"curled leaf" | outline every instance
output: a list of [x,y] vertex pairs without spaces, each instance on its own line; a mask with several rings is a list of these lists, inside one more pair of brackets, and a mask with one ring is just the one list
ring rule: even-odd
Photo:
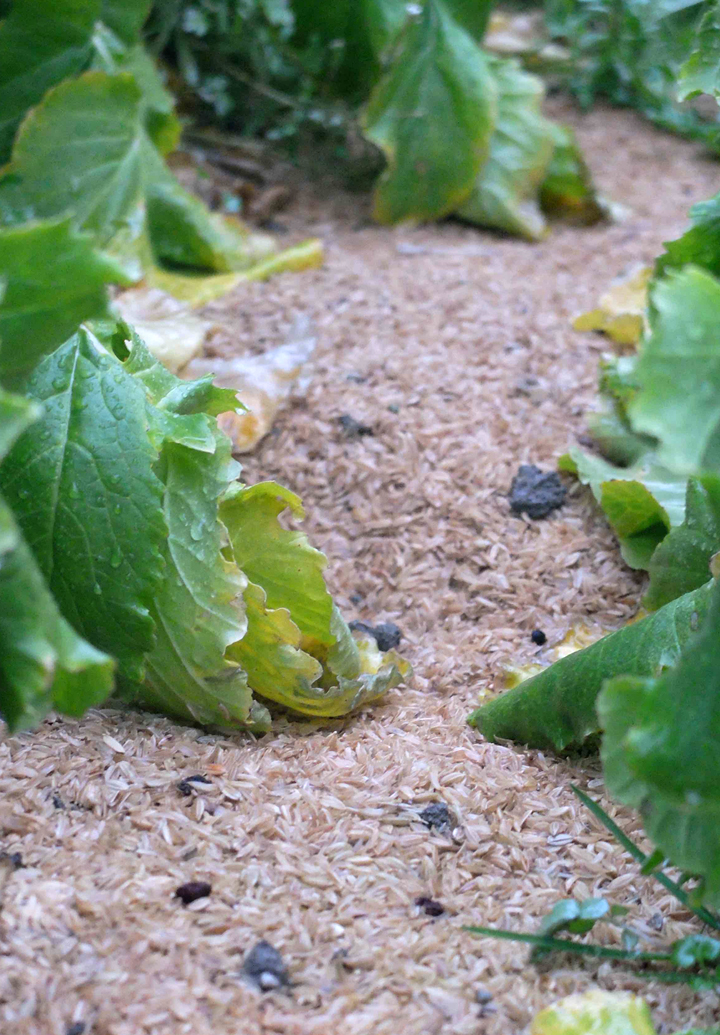
[[617,343],[623,345],[636,345],[639,341],[643,330],[647,305],[647,289],[653,271],[651,267],[643,267],[616,279],[605,294],[600,298],[598,307],[580,315],[573,322],[573,329],[580,331],[597,331],[605,333]]

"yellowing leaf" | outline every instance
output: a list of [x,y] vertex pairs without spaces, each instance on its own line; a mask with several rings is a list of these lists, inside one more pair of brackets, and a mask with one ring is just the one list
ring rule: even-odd
[[185,301],[193,308],[199,308],[223,296],[245,281],[264,280],[277,273],[288,271],[300,271],[321,266],[325,258],[322,243],[317,239],[309,239],[261,260],[244,271],[210,275],[194,274],[182,274],[154,267],[149,270],[146,277],[147,283],[164,291],[181,301]]
[[532,1035],[656,1035],[648,1005],[639,997],[625,992],[608,992],[597,988],[584,993],[569,996],[544,1010],[533,1019],[530,1031]]
[[579,316],[573,322],[573,329],[580,331],[599,331],[607,334],[617,343],[623,345],[637,345],[643,329],[647,304],[647,291],[652,272],[652,267],[642,267],[616,279],[608,290],[600,299],[598,307]]

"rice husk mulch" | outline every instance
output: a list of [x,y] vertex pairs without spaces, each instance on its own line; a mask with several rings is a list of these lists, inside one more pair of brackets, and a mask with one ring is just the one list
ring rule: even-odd
[[[5,1035],[64,1035],[72,1029],[94,1035],[508,1035],[523,1032],[538,1009],[565,994],[595,985],[645,994],[664,1032],[718,1020],[718,995],[645,981],[609,964],[556,962],[551,970],[529,967],[525,946],[475,938],[461,928],[472,923],[531,930],[560,897],[598,894],[631,908],[631,924],[657,946],[697,929],[669,895],[646,878],[571,795],[571,780],[604,802],[598,762],[592,757],[561,761],[540,752],[487,743],[464,722],[468,713],[495,684],[505,664],[534,662],[576,622],[611,630],[636,613],[642,580],[623,566],[612,536],[587,491],[569,481],[566,505],[544,522],[511,516],[506,494],[520,462],[552,470],[558,456],[582,433],[605,340],[571,331],[571,317],[593,306],[614,275],[638,262],[649,263],[684,225],[689,206],[717,191],[717,169],[695,147],[649,128],[631,113],[599,109],[581,120],[556,101],[553,112],[574,124],[601,188],[633,210],[627,223],[584,229],[560,226],[541,244],[530,245],[451,222],[417,229],[384,230],[369,224],[367,198],[321,187],[305,189],[284,219],[293,237],[320,235],[328,248],[325,268],[243,287],[205,312],[225,329],[213,339],[218,355],[280,345],[299,313],[309,315],[319,336],[315,377],[305,402],[286,411],[245,467],[246,479],[276,478],[302,495],[308,510],[305,529],[329,557],[328,580],[347,618],[396,621],[417,676],[372,710],[319,728],[281,718],[266,737],[218,736],[139,712],[93,711],[80,722],[50,718],[38,732],[0,740],[0,850],[23,857],[0,860],[0,1031]],[[264,995],[241,975],[244,955],[262,938],[281,951],[293,985]],[[449,828],[430,831],[418,816],[427,804],[444,801],[454,817]],[[184,907],[174,890],[188,881],[208,881],[212,894]],[[372,427],[375,434],[349,439],[337,419],[346,413]],[[422,895],[442,903],[444,915],[431,917],[414,903]],[[613,809],[627,831],[641,837],[636,817]],[[178,781],[198,773],[212,782],[178,789]],[[529,637],[535,627],[547,633],[548,648],[536,648]],[[494,998],[484,1008],[476,999],[479,989]]]

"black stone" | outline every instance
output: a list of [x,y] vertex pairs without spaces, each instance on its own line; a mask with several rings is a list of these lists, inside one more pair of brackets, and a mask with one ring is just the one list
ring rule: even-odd
[[379,650],[383,652],[396,648],[399,644],[402,638],[402,633],[399,627],[392,622],[380,623],[376,626],[357,620],[349,622],[349,628],[353,631],[357,631],[373,637],[376,641]]
[[437,917],[443,915],[445,911],[443,906],[438,902],[426,896],[421,896],[415,899],[415,905],[421,908],[426,915],[433,917]]
[[339,416],[338,421],[342,428],[347,438],[359,438],[365,436],[374,435],[374,431],[372,427],[357,420],[349,414]]
[[248,952],[243,963],[243,973],[263,991],[289,985],[288,971],[279,952],[267,941],[261,940]]
[[86,1030],[86,1026],[84,1022],[76,1022],[66,1029],[66,1035],[84,1035]]
[[539,646],[543,646],[547,641],[546,635],[543,631],[539,629],[534,629],[531,634],[531,639],[533,643]]
[[444,834],[449,835],[456,824],[456,820],[449,808],[444,802],[438,801],[430,804],[420,812],[420,818],[430,829],[434,828]]
[[534,465],[521,465],[512,483],[509,496],[511,508],[516,514],[525,513],[532,519],[544,518],[564,503],[566,495],[566,490],[557,472],[543,472]]
[[188,905],[193,902],[201,898],[211,895],[212,887],[208,882],[198,881],[191,881],[178,887],[175,892],[175,896],[182,900],[184,905]]

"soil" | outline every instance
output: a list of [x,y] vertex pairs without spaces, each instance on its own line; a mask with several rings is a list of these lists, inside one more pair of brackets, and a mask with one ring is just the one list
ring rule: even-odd
[[[289,242],[318,234],[328,249],[324,268],[244,287],[207,310],[226,329],[214,339],[217,353],[264,350],[282,343],[299,313],[310,317],[319,335],[314,378],[305,400],[282,412],[271,434],[244,463],[246,480],[277,479],[302,495],[307,509],[306,532],[328,554],[328,581],[347,619],[397,623],[416,676],[377,707],[322,727],[281,719],[264,738],[216,736],[143,713],[95,710],[79,722],[50,718],[38,732],[0,740],[0,953],[0,1029],[10,1035],[60,1035],[84,1029],[88,1035],[335,1035],[507,1035],[524,1032],[536,1011],[564,994],[597,986],[636,990],[647,997],[660,1031],[711,1024],[720,1015],[718,995],[644,981],[606,963],[529,967],[525,946],[472,937],[462,925],[481,924],[531,930],[560,897],[599,894],[631,908],[631,923],[655,946],[696,929],[671,897],[644,877],[570,794],[572,780],[603,802],[599,765],[592,756],[562,762],[540,752],[486,743],[464,720],[510,664],[541,660],[575,622],[611,630],[636,613],[643,579],[623,566],[616,543],[588,493],[568,479],[565,504],[542,521],[512,514],[507,494],[520,463],[553,471],[558,456],[582,434],[605,339],[572,331],[571,316],[594,305],[612,277],[636,263],[649,263],[685,225],[689,206],[717,192],[719,167],[692,145],[655,130],[631,113],[599,108],[583,118],[556,101],[550,112],[573,124],[601,189],[632,211],[625,223],[588,228],[558,227],[536,246],[449,221],[437,226],[388,230],[370,224],[368,199],[319,184],[305,188],[283,219]],[[262,940],[280,952],[290,983],[264,992],[243,973],[243,959]],[[174,893],[189,882],[206,882],[213,892],[184,906]],[[374,433],[349,437],[339,419],[346,415]],[[631,833],[640,834],[637,818],[604,803]],[[427,806],[443,806],[453,822],[427,823]],[[546,647],[532,642],[536,628],[547,634]]]

